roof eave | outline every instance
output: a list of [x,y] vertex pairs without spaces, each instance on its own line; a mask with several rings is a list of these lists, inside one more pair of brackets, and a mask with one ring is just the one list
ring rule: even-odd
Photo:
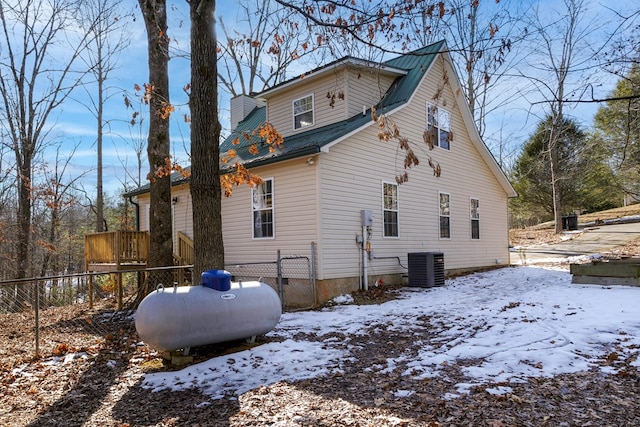
[[256,94],[257,98],[266,99],[298,83],[302,80],[310,80],[318,78],[325,75],[330,72],[335,72],[335,69],[344,68],[350,65],[353,66],[367,67],[391,75],[399,76],[408,74],[406,70],[360,59],[351,57],[347,57],[340,60],[294,78]]

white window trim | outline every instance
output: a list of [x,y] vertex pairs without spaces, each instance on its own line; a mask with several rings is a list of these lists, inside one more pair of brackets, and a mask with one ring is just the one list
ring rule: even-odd
[[[438,194],[437,204],[438,208],[438,235],[439,239],[444,240],[451,240],[452,233],[451,214],[451,197],[450,193],[439,191]],[[441,232],[441,228],[440,219],[443,217],[449,217],[449,237],[442,237]],[[441,195],[448,195],[448,199],[449,215],[442,215],[441,210],[441,206],[440,202],[441,198]]]
[[254,231],[255,226],[254,219],[255,218],[254,214],[256,211],[253,204],[254,192],[257,186],[251,187],[250,195],[251,217],[250,221],[251,225],[251,234],[252,240],[271,240],[275,239],[275,234],[276,230],[275,223],[275,181],[273,177],[263,178],[263,182],[271,181],[271,192],[272,198],[271,207],[273,222],[272,226],[273,230],[273,236],[257,237],[255,236]]
[[[400,187],[396,182],[388,181],[382,181],[381,187],[382,205],[382,237],[388,239],[400,239],[400,217],[399,213],[400,209],[399,195],[399,191]],[[385,230],[384,217],[385,211],[393,211],[395,210],[385,208],[385,197],[384,188],[385,184],[394,185],[396,188],[396,203],[397,207],[395,211],[397,215],[397,226],[398,236],[389,236],[385,235]]]
[[447,118],[447,128],[444,130],[451,134],[451,113],[447,110],[436,105],[430,102],[426,102],[426,123],[427,129],[429,126],[429,110],[434,108],[437,114],[434,117],[435,122],[434,126],[437,130],[436,134],[436,138],[435,145],[436,146],[444,150],[451,151],[451,142],[447,140],[448,144],[448,148],[443,148],[440,139],[440,131],[441,127],[440,123],[441,121],[440,117],[446,114]]
[[[480,230],[480,226],[479,199],[478,197],[470,197],[470,202],[469,206],[470,210],[469,212],[470,216],[470,239],[473,241],[477,241],[481,240]],[[478,203],[478,213],[476,218],[473,217],[472,212],[472,204],[475,199]],[[473,229],[472,225],[474,220],[478,220],[478,238],[474,238],[473,235]]]
[[[314,93],[311,93],[304,96],[294,99],[291,104],[292,108],[292,129],[295,131],[299,131],[305,129],[312,128],[315,124],[315,102]],[[311,124],[297,128],[296,127],[296,122],[295,103],[311,96],[311,110],[312,120]]]

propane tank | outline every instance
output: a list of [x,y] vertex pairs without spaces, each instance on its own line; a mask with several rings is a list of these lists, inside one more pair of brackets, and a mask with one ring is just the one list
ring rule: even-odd
[[243,282],[230,282],[231,275],[223,270],[209,270],[202,273],[202,285],[166,288],[159,286],[157,290],[146,296],[139,305],[135,317],[135,326],[141,340],[151,347],[159,351],[172,351],[210,344],[252,337],[265,334],[275,327],[282,315],[281,302],[276,292],[268,284],[257,281]]

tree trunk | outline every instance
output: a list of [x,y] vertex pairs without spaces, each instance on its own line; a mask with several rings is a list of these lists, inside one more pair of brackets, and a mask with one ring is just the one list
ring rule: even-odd
[[[96,207],[96,232],[102,232],[107,230],[104,224],[104,206],[103,183],[103,119],[104,101],[103,97],[104,85],[104,77],[102,71],[102,62],[97,63],[98,91],[97,116],[97,184]],[[98,57],[101,57],[101,53],[99,49]]]
[[562,201],[562,196],[560,186],[560,181],[561,175],[559,165],[558,146],[562,125],[562,117],[557,118],[557,114],[553,114],[552,123],[548,148],[549,148],[549,153],[553,202],[555,229],[556,234],[562,232],[562,214],[563,210]]
[[159,170],[167,172],[166,168],[167,162],[170,158],[169,117],[165,109],[169,104],[168,52],[169,46],[169,39],[167,35],[167,23],[166,2],[162,0],[138,0],[145,22],[148,40],[149,84],[151,88],[149,133],[148,138],[147,152],[150,169],[150,216],[149,220],[150,238],[149,267],[169,266],[173,264],[172,220],[171,205],[171,185],[169,173],[155,173]]
[[[16,152],[19,176],[18,183],[18,206],[17,219],[18,223],[17,238],[17,279],[22,279],[27,277],[28,270],[31,265],[31,253],[30,248],[31,240],[31,212],[32,208],[31,189],[31,155],[27,150],[21,155]],[[18,289],[14,303],[13,311],[23,311],[27,297],[26,286],[21,286]]]
[[224,251],[222,231],[221,202],[221,189],[219,173],[219,139],[221,128],[218,117],[217,60],[217,53],[215,29],[215,1],[192,1],[190,5],[191,31],[191,93],[189,102],[191,114],[191,141],[192,171],[190,184],[192,199],[195,261],[194,266],[194,282],[199,281],[202,272],[208,269],[224,269]]

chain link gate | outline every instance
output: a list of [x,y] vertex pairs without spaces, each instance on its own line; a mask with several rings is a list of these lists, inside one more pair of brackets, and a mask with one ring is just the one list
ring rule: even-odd
[[250,263],[243,263],[226,265],[225,269],[232,274],[232,281],[261,281],[268,284],[278,292],[285,310],[301,310],[316,307],[315,255],[315,245],[311,244],[311,257],[294,255],[281,257],[281,250],[277,251],[277,261]]

